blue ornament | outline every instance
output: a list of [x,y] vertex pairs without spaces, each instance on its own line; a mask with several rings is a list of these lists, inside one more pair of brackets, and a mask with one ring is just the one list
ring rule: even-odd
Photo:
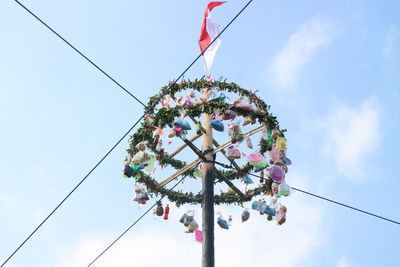
[[248,176],[247,175],[243,177],[244,182],[247,184],[253,184],[254,183],[252,179]]
[[191,130],[191,126],[185,121],[180,119],[178,119],[174,122],[174,126],[178,128],[181,128],[183,130]]
[[223,123],[219,120],[212,120],[210,123],[211,127],[218,131],[222,132],[224,131],[224,127]]
[[213,94],[209,101],[210,102],[219,102],[224,100],[225,98],[225,96],[223,92],[217,92]]
[[224,229],[229,229],[229,226],[226,220],[221,217],[218,217],[217,222],[220,227]]

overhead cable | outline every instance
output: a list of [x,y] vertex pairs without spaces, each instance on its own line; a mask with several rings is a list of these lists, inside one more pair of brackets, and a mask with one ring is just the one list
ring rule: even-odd
[[[144,113],[133,125],[118,141],[103,157],[89,172],[67,195],[50,213],[34,230],[13,252],[2,264],[1,267],[5,265],[17,252],[42,226],[55,212],[72,194],[89,176],[104,160],[121,142],[132,130],[150,111],[152,111],[162,98],[163,96],[167,94],[171,87],[184,76],[184,75],[194,64],[208,49],[225,31],[237,18],[249,5],[253,0],[250,0],[236,15],[222,30],[211,42],[193,61],[177,78],[173,80],[170,84],[162,93],[159,97],[150,107],[146,107],[146,109]],[[25,7],[16,0],[14,0],[22,6],[26,9]],[[32,12],[29,13],[33,14]]]

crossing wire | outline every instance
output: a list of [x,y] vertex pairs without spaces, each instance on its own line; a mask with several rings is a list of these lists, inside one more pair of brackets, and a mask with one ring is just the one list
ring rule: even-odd
[[198,55],[188,67],[175,79],[170,84],[162,93],[159,97],[150,107],[146,107],[146,109],[144,113],[134,124],[118,141],[88,173],[72,190],[50,213],[34,230],[13,252],[2,264],[1,267],[5,265],[19,250],[23,246],[42,226],[55,212],[72,194],[89,176],[108,156],[121,142],[132,130],[146,115],[148,113],[153,110],[156,105],[158,104],[162,97],[166,95],[172,86],[184,76],[184,75],[194,64],[202,55],[225,31],[250,4],[254,0],[250,0],[233,18],[221,31],[202,52]]
[[69,42],[52,28],[41,19],[24,5],[20,2],[17,0],[13,0],[29,13],[42,24],[58,37],[69,46],[86,60],[103,74],[123,90],[132,97],[143,106],[147,106],[142,102],[130,92],[123,86],[101,68],[85,55],[73,45]]
[[[311,196],[316,197],[329,202],[348,208],[365,214],[384,220],[385,220],[392,223],[400,225],[400,222],[381,216],[364,210],[356,208],[352,206],[336,201],[308,192],[304,190],[293,187],[289,187],[299,192],[310,195]],[[248,173],[249,175],[260,178],[265,180],[269,180],[261,176],[255,175],[257,174]]]
[[[167,194],[165,194],[157,201],[147,210],[134,222],[120,235],[104,250],[88,265],[88,267],[92,265],[94,263],[108,250],[121,238],[135,225],[151,210],[157,205],[157,203],[161,201]],[[180,183],[187,177],[185,176],[184,176],[171,188],[167,191],[170,192]]]

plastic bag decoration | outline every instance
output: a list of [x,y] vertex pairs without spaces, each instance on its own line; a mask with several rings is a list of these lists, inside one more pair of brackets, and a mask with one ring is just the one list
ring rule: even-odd
[[275,182],[280,183],[284,180],[285,176],[285,174],[283,170],[280,166],[274,165],[270,167],[269,171],[269,175]]
[[195,236],[195,240],[199,242],[202,242],[203,240],[202,231],[197,229],[195,229],[194,232]]
[[254,166],[258,168],[264,168],[268,165],[267,161],[262,154],[258,153],[252,153],[247,156],[247,159],[250,165]]
[[241,96],[240,99],[234,101],[234,103],[237,109],[239,109],[247,111],[252,111],[254,109],[250,102],[249,98],[245,96]]
[[174,123],[174,127],[175,126],[177,131],[180,130],[178,131],[185,130],[191,130],[191,126],[184,120],[180,119],[177,119]]
[[135,188],[134,191],[136,194],[133,200],[134,201],[138,202],[140,204],[146,204],[146,200],[147,202],[149,199],[149,197],[146,191],[142,188]]
[[164,134],[164,131],[162,127],[160,126],[154,131],[153,136],[154,138],[159,137]]
[[286,150],[284,149],[280,149],[279,152],[279,157],[280,159],[285,165],[289,166],[293,163],[292,162],[289,158],[286,157]]
[[[123,175],[121,175],[125,178],[132,178],[130,177],[140,178],[141,176],[139,172],[140,170],[144,168],[144,164],[136,164],[132,163],[133,159],[128,160],[126,158],[123,173]],[[146,156],[147,154],[145,152],[141,151],[140,152],[145,154]],[[146,157],[144,157],[143,160],[146,160]],[[143,163],[147,162],[145,161],[143,161]]]
[[278,194],[284,196],[289,196],[290,194],[291,189],[289,185],[288,186],[284,180],[283,183],[282,181],[280,185],[279,183],[278,190]]
[[183,226],[188,226],[191,220],[193,220],[193,216],[190,216],[186,213],[184,213],[180,219],[179,222],[183,224],[185,225]]
[[276,211],[272,208],[267,205],[266,203],[259,201],[254,201],[252,205],[252,209],[259,211],[260,213],[267,214],[274,216],[276,215]]
[[223,123],[219,120],[212,120],[210,123],[211,127],[216,130],[220,132],[223,132],[224,131],[224,127]]
[[276,147],[278,150],[282,149],[286,149],[286,141],[284,137],[278,137],[276,141]]
[[245,126],[253,122],[252,118],[248,116],[247,117],[246,116],[242,125]]
[[249,149],[253,149],[253,145],[251,140],[250,137],[246,137],[246,142],[247,146]]
[[241,154],[239,150],[236,146],[232,145],[228,147],[226,151],[226,156],[231,159],[237,159],[241,157]]
[[233,144],[237,142],[241,143],[244,139],[241,129],[239,125],[240,124],[232,123],[228,125],[230,126],[229,127],[228,134],[231,138],[231,140]]
[[161,202],[159,200],[157,203],[156,211],[156,215],[159,216],[163,216],[164,212],[164,209]]
[[241,221],[243,222],[247,221],[250,217],[250,213],[249,213],[248,209],[247,209],[243,210],[243,211],[241,215]]
[[[184,232],[188,233],[192,233],[196,230],[198,229],[198,225],[196,221],[195,220],[193,215],[188,215],[187,213],[184,213],[180,219],[179,222],[181,222],[186,228],[187,226],[187,231]],[[190,214],[190,212],[188,213]]]
[[211,97],[208,101],[209,102],[220,102],[225,100],[225,94],[222,92],[216,92],[214,93],[213,93]]
[[243,177],[244,182],[247,184],[252,184],[255,182],[247,175]]
[[142,164],[149,160],[150,160],[150,158],[149,154],[143,151],[140,151],[138,152],[132,157],[131,162],[134,164]]
[[225,120],[232,120],[236,118],[237,114],[233,111],[229,109],[228,110],[227,109],[223,115],[222,114],[222,119]]
[[224,219],[220,213],[218,213],[219,217],[218,215],[217,221],[218,225],[223,229],[229,229],[229,227],[228,222]]
[[286,215],[287,209],[286,207],[282,205],[279,209],[278,213],[276,217],[277,224],[280,225],[281,225],[286,222]]

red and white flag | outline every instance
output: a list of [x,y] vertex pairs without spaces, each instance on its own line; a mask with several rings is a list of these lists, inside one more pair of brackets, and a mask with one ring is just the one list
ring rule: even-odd
[[[211,21],[211,17],[210,14],[213,8],[223,4],[227,2],[225,1],[221,2],[210,2],[207,7],[204,14],[204,18],[202,26],[200,35],[199,44],[201,52],[203,52],[212,41],[217,37],[220,32],[220,25],[217,24]],[[210,70],[216,53],[220,45],[221,41],[218,37],[214,42],[202,55],[204,60],[205,72],[208,74]]]

